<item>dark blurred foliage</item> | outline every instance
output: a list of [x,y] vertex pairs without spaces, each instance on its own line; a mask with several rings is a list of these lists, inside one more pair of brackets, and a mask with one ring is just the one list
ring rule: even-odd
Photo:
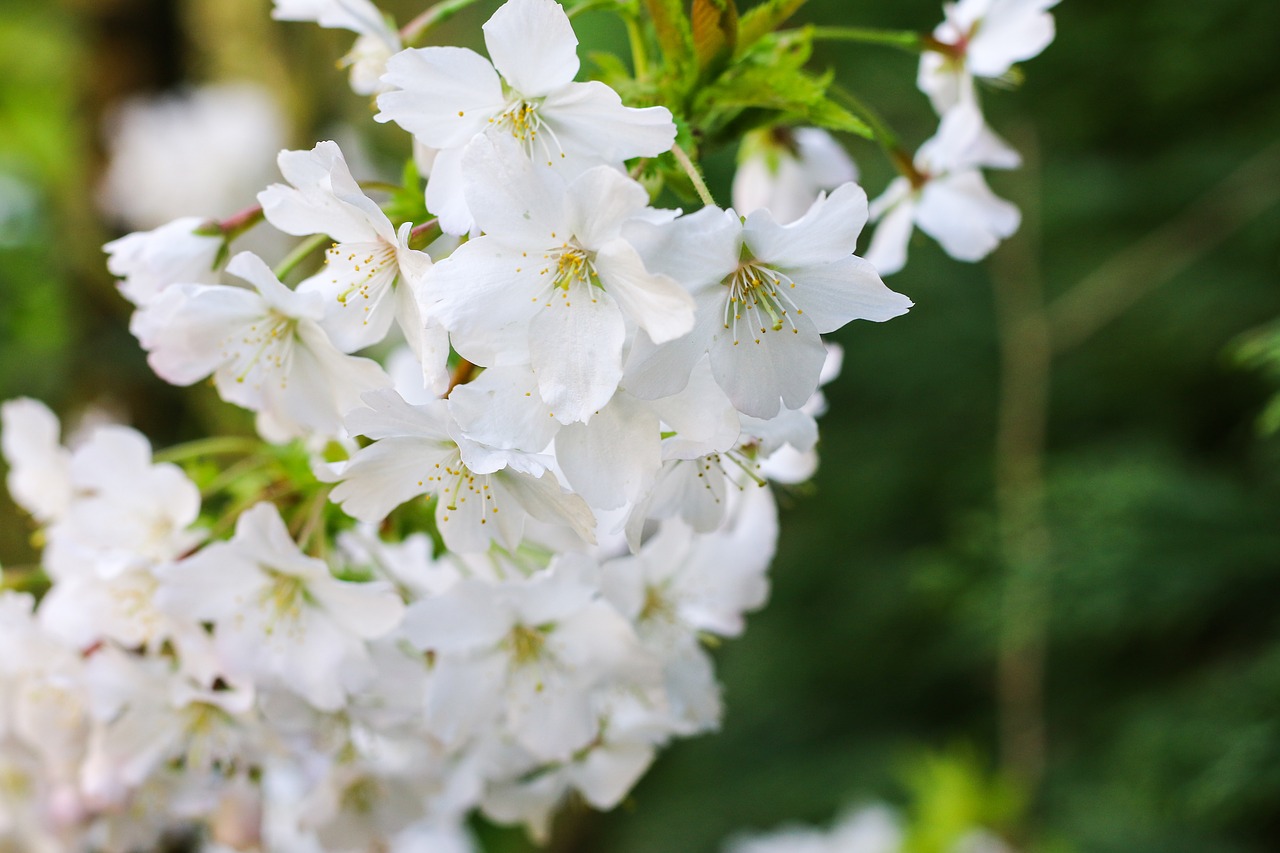
[[[1228,356],[1234,340],[1280,315],[1280,180],[1221,186],[1235,169],[1271,145],[1271,175],[1277,175],[1280,4],[1250,0],[1185,3],[1068,0],[1055,10],[1059,35],[1016,91],[983,92],[991,123],[1028,155],[1025,169],[990,180],[1026,212],[1024,231],[983,266],[960,265],[917,235],[908,268],[890,282],[917,302],[910,315],[882,326],[857,323],[834,336],[847,349],[844,375],[828,389],[820,472],[812,487],[788,493],[771,603],[717,653],[727,709],[721,733],[671,746],[621,809],[605,817],[573,809],[559,823],[555,851],[711,851],[733,831],[795,820],[827,823],[847,804],[871,798],[924,805],[949,795],[1029,849],[1170,853],[1263,853],[1280,847],[1280,443],[1257,432],[1256,420],[1276,388]],[[301,147],[335,119],[371,121],[333,66],[349,36],[266,21],[267,2],[5,1],[0,30],[0,170],[24,181],[23,216],[6,215],[0,242],[0,397],[37,394],[68,415],[96,400],[121,410],[163,444],[209,430],[243,428],[201,388],[177,393],[151,377],[125,328],[128,307],[113,294],[96,247],[115,233],[93,213],[100,110],[106,100],[181,80],[256,73],[288,93]],[[1060,345],[1050,371],[1042,488],[1048,555],[1043,622],[1045,774],[1020,811],[965,783],[996,771],[1001,750],[996,672],[1011,574],[1001,554],[994,453],[1003,371],[994,287],[1035,279],[1051,304],[1100,267],[1107,271],[1095,323]],[[814,54],[915,146],[933,132],[935,119],[914,86],[915,58],[886,48],[827,43]],[[801,20],[928,30],[941,16],[934,0],[810,0]],[[891,173],[871,143],[847,139],[873,196]],[[595,13],[578,21],[586,48],[620,48],[620,31]],[[24,559],[23,531],[5,507],[0,559]],[[492,4],[451,23],[442,40],[472,40]],[[518,831],[485,828],[490,853],[526,849]],[[727,200],[732,151],[708,162],[713,191]],[[376,129],[375,150],[404,157],[404,138]],[[405,20],[414,3],[384,3]]]

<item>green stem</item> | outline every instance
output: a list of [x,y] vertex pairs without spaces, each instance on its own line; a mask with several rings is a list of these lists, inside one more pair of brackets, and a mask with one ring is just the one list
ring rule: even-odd
[[155,462],[177,462],[199,456],[244,453],[253,453],[262,447],[261,441],[252,438],[235,436],[220,436],[196,440],[172,446],[155,453],[153,458]]
[[413,46],[432,28],[448,20],[475,3],[477,0],[443,0],[430,7],[411,21],[401,29],[400,36],[403,43],[407,46]]
[[202,498],[207,498],[224,490],[246,473],[267,466],[272,458],[264,454],[255,454],[237,462],[222,471],[200,490]]
[[638,80],[648,76],[648,66],[647,50],[639,22],[634,15],[624,15],[624,19],[632,56],[634,77]]
[[318,248],[327,242],[331,242],[331,238],[324,234],[316,234],[301,243],[272,270],[278,279],[282,280],[295,268]]
[[263,220],[264,212],[261,205],[253,205],[217,223],[217,227],[228,242],[233,240],[250,229]]
[[874,139],[896,170],[911,181],[913,186],[921,186],[927,178],[914,166],[913,158],[900,144],[896,135],[877,112],[852,93],[837,85],[833,85],[830,90],[846,107],[871,128]]
[[323,523],[324,511],[328,503],[328,496],[333,487],[325,486],[318,490],[307,507],[305,520],[298,534],[297,540],[299,548],[305,552],[311,544],[317,533],[323,530]]
[[408,242],[409,248],[422,250],[443,233],[439,226],[438,219],[432,219],[424,223],[416,226],[411,230]]
[[889,46],[915,53],[919,53],[927,49],[926,38],[923,34],[912,31],[889,30],[872,28],[825,26],[810,27],[809,33],[814,40],[842,41]]
[[712,207],[717,206],[700,172],[687,153],[678,144],[674,143],[671,149],[672,154],[690,179],[704,205]]
[[585,0],[567,9],[566,14],[571,20],[583,13],[597,9],[616,8],[619,4],[617,0]]

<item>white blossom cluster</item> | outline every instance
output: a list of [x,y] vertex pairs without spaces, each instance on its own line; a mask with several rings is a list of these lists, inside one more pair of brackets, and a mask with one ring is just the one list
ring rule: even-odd
[[[577,41],[565,11],[552,0],[509,0],[483,25],[488,57],[459,47],[403,48],[402,33],[367,0],[276,0],[275,17],[353,30],[352,88],[377,97],[377,118],[410,133],[427,175],[424,221],[395,221],[360,185],[335,142],[278,154],[281,181],[259,192],[260,215],[273,230],[309,241],[274,269],[257,254],[225,250],[253,217],[238,216],[234,229],[189,217],[108,243],[108,265],[135,309],[130,326],[158,376],[179,386],[210,380],[222,399],[253,412],[263,440],[303,448],[310,471],[227,510],[229,476],[198,484],[129,427],[101,425],[67,447],[51,411],[25,398],[2,406],[9,493],[37,522],[47,593],[0,592],[0,849],[126,851],[153,848],[167,831],[194,828],[210,849],[351,853],[473,850],[465,821],[476,811],[545,839],[554,811],[573,795],[602,810],[618,805],[667,742],[716,728],[722,707],[708,646],[744,630],[744,614],[764,604],[779,523],[769,483],[797,483],[813,475],[822,384],[839,372],[840,352],[821,338],[855,319],[887,321],[912,307],[855,248],[869,209],[849,159],[822,131],[796,132],[796,167],[756,169],[744,161],[732,208],[658,209],[626,166],[673,149],[677,129],[666,107],[631,108],[603,82],[578,82]],[[984,127],[967,74],[991,75],[975,34],[939,74],[961,75],[956,102],[916,164],[928,182],[885,193],[873,253],[906,222],[992,233],[947,192],[982,183],[976,165],[1011,165],[1015,156]],[[293,287],[281,279],[319,243],[330,243],[322,267]]]
[[[1017,230],[1022,219],[1018,207],[994,194],[983,177],[982,169],[1014,169],[1021,165],[1021,155],[985,124],[976,80],[998,85],[1016,72],[1015,64],[1037,56],[1054,38],[1054,20],[1048,10],[1060,0],[963,0],[945,4],[945,19],[924,42],[917,83],[941,118],[937,132],[911,157],[901,154],[896,165],[901,172],[870,205],[870,217],[877,225],[864,257],[885,277],[905,267],[911,235],[917,228],[938,242],[949,257],[966,262],[980,261]],[[740,165],[734,181],[734,204],[742,211],[768,206],[782,222],[799,217],[815,194],[857,179],[857,169],[843,149],[827,132],[814,128],[751,133],[740,148]]]
[[[908,834],[898,813],[886,805],[873,804],[852,810],[842,816],[830,830],[800,825],[785,826],[770,832],[754,834],[742,834],[726,843],[723,853],[901,853],[912,848],[908,843]],[[972,827],[944,847],[934,838],[929,849],[945,849],[946,853],[1014,853],[1013,849],[991,831]]]

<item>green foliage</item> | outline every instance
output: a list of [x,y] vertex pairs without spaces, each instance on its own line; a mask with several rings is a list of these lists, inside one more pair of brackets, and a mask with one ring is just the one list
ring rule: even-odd
[[[1260,370],[1274,381],[1280,383],[1280,320],[1252,331],[1243,337],[1232,349],[1234,356],[1241,365]],[[1280,430],[1280,393],[1272,398],[1260,416],[1258,424],[1260,431],[1266,434],[1273,434]]]
[[830,129],[871,136],[866,125],[828,97],[827,91],[832,81],[832,74],[815,75],[805,70],[812,52],[812,44],[807,31],[799,30],[781,34],[773,34],[759,39],[751,49],[744,53],[713,83],[699,90],[692,106],[693,121],[712,139],[735,136],[746,128],[732,121],[751,109],[759,118],[753,123],[792,123],[816,125]]
[[920,755],[907,762],[903,772],[903,780],[908,792],[906,839],[901,853],[953,853],[958,842],[977,827],[991,831],[1015,825],[1025,808],[1024,795],[1012,782],[990,775],[972,749],[954,748],[950,752]]
[[693,0],[691,20],[695,52],[697,57],[699,72],[703,78],[714,78],[726,67],[737,46],[739,18],[735,0]]
[[761,39],[781,26],[803,6],[807,0],[766,0],[747,11],[741,18],[738,30],[738,51],[745,51],[751,48]]

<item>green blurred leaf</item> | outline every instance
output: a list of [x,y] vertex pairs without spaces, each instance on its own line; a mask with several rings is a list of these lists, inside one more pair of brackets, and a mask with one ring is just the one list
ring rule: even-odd
[[713,78],[722,71],[735,51],[738,34],[738,12],[734,0],[693,0],[691,19],[694,44],[700,72],[705,80]]
[[751,9],[742,16],[738,31],[738,42],[737,49],[741,52],[753,46],[762,38],[775,30],[799,10],[807,0],[767,0]]

